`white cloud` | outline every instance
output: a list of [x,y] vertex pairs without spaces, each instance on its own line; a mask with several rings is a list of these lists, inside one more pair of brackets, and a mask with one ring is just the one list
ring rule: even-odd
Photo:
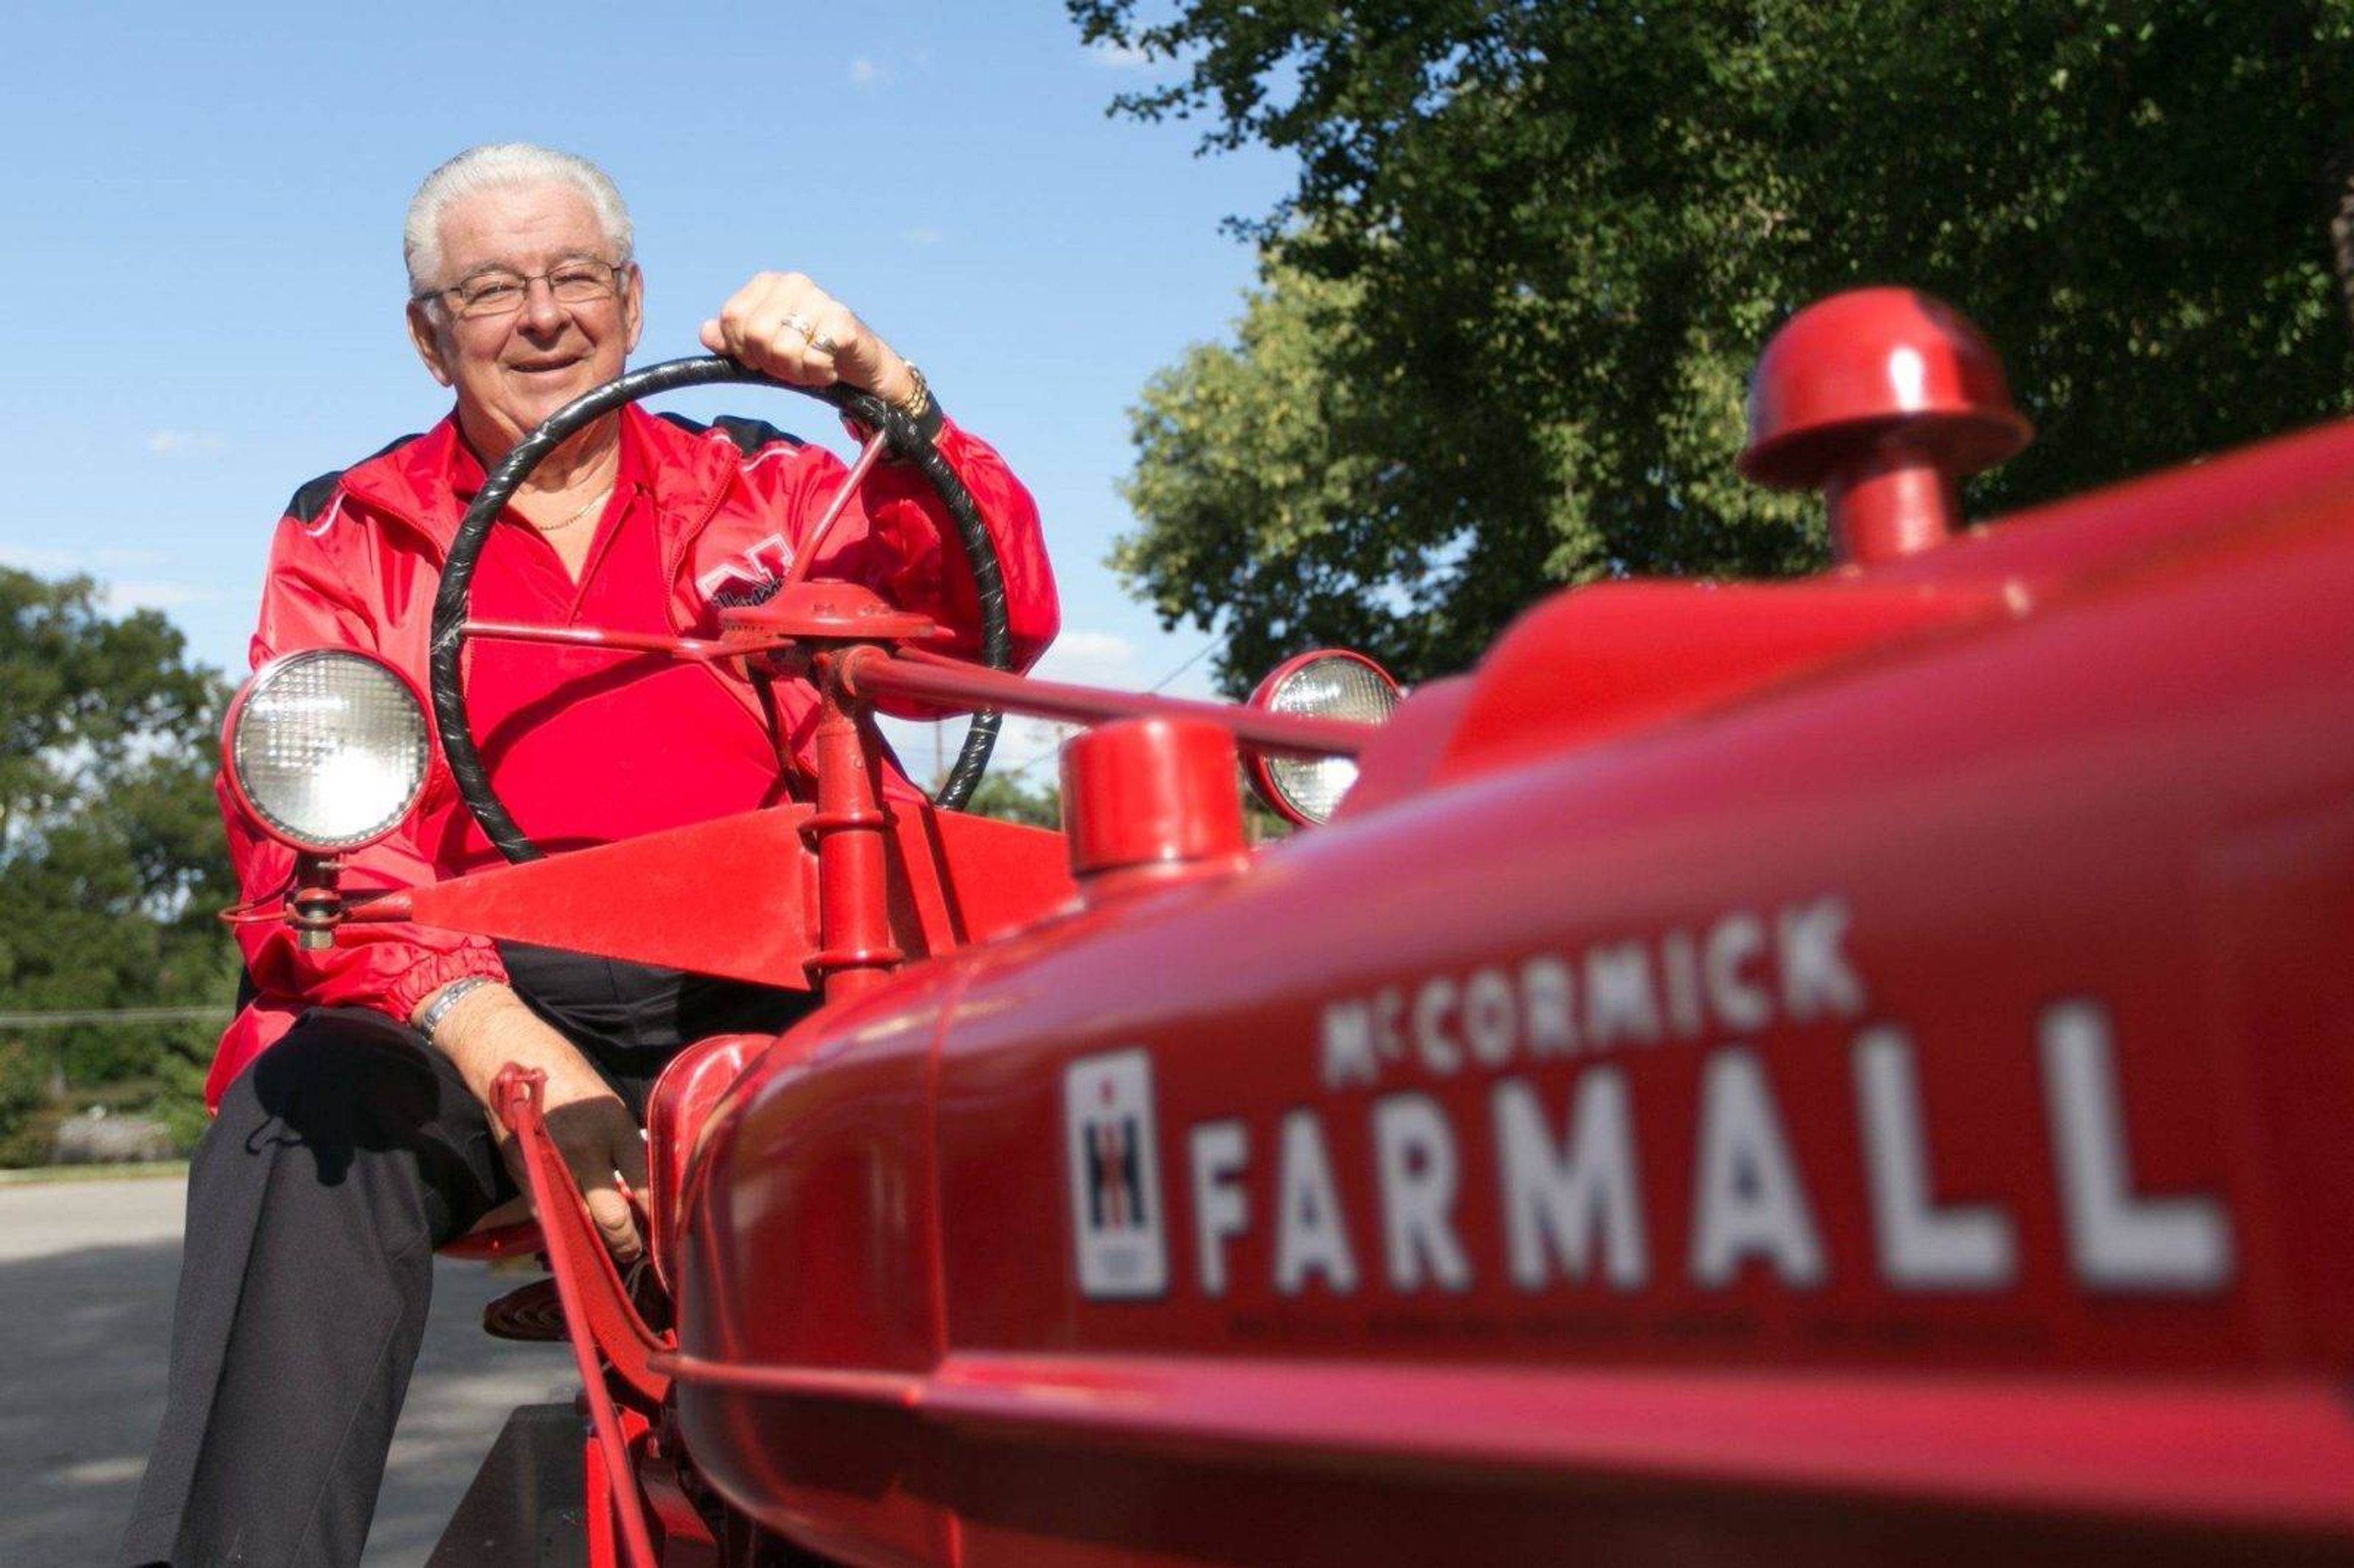
[[117,615],[142,609],[168,609],[218,599],[217,589],[197,584],[151,577],[118,580],[111,574],[125,568],[151,567],[165,564],[166,557],[160,552],[107,547],[87,550],[0,544],[0,565],[48,577],[86,575],[100,578],[99,600],[105,609]]
[[164,555],[154,550],[105,547],[90,550],[0,544],[0,564],[36,573],[60,574],[81,572],[100,574],[124,567],[151,567],[164,562]]
[[104,586],[103,598],[107,609],[119,613],[145,609],[167,610],[190,604],[212,600],[219,597],[214,589],[197,585],[154,580],[112,582]]
[[850,66],[848,74],[850,81],[855,86],[868,88],[878,86],[889,79],[889,71],[870,58],[863,55],[854,58]]
[[924,227],[916,227],[901,230],[902,238],[909,243],[921,246],[936,245],[941,238],[941,233],[934,228]]
[[1154,63],[1151,56],[1141,48],[1104,41],[1090,46],[1087,52],[1092,61],[1098,66],[1112,69],[1134,69],[1147,67]]
[[226,443],[217,432],[177,429],[159,429],[149,432],[143,442],[151,454],[163,457],[196,453],[210,453],[221,450]]
[[1124,685],[1135,681],[1137,655],[1134,646],[1127,639],[1115,633],[1082,630],[1064,630],[1041,659],[1034,670],[1042,678],[1101,685]]
[[68,574],[82,568],[82,558],[75,552],[49,547],[39,547],[0,545],[0,565],[37,574]]
[[1078,630],[1061,631],[1053,647],[1056,651],[1094,659],[1131,659],[1134,654],[1133,647],[1126,638],[1117,633]]

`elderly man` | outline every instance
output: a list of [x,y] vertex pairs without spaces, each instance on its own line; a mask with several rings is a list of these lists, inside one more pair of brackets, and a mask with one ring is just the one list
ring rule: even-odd
[[[543,1069],[550,1122],[610,1248],[626,1260],[641,1245],[618,1181],[642,1185],[642,1092],[680,1044],[719,1030],[782,1028],[801,1003],[781,993],[414,927],[352,928],[328,951],[302,951],[278,927],[250,925],[241,937],[254,995],[226,1034],[207,1087],[217,1115],[193,1163],[167,1408],[123,1551],[131,1563],[348,1563],[358,1560],[429,1299],[432,1251],[515,1193],[485,1110],[493,1075],[508,1061]],[[455,394],[455,410],[432,429],[298,491],[274,542],[252,659],[333,645],[371,651],[423,681],[430,604],[446,546],[485,471],[557,407],[619,374],[641,331],[643,286],[621,197],[593,164],[534,146],[471,149],[428,176],[407,215],[408,330],[428,370]],[[745,420],[704,428],[630,408],[587,429],[543,463],[491,531],[473,585],[479,616],[707,633],[720,607],[770,592],[844,472],[832,454]],[[595,652],[490,642],[472,652],[468,699],[496,788],[541,843],[557,850],[607,842],[774,801],[790,788],[757,697],[729,671]],[[800,274],[760,273],[703,325],[705,345],[799,385],[846,383],[884,397],[928,429],[977,500],[1002,555],[1016,662],[1033,660],[1055,630],[1055,599],[1031,498],[989,447],[945,418],[920,374],[851,312]],[[954,531],[919,478],[887,462],[873,473],[812,570],[862,580],[977,644],[975,601]],[[495,856],[441,775],[409,827],[355,857],[354,885],[414,885],[484,865]],[[292,854],[258,832],[223,792],[225,820],[246,896],[265,899],[287,884]],[[806,741],[811,693],[784,692],[779,721],[790,752]]]

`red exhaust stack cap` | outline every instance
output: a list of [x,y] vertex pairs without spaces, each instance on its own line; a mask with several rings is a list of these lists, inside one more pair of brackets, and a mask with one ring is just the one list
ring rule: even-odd
[[2031,427],[2012,405],[2000,360],[1974,324],[1937,299],[1901,288],[1872,288],[1840,293],[1798,313],[1770,341],[1753,380],[1748,404],[1749,441],[1737,464],[1743,475],[1774,489],[1819,488],[1844,459],[1868,445],[1898,436],[1958,474],[1979,471],[2018,453],[2031,438]]
[[1246,850],[1235,740],[1224,727],[1205,721],[1154,717],[1128,719],[1098,726],[1067,742],[1061,759],[1064,815],[1074,875],[1080,879],[1124,869],[1154,866],[1174,869],[1229,859]]
[[1937,300],[1904,288],[1872,288],[1836,295],[1798,313],[1768,343],[1753,381],[1748,402],[1749,440],[1736,464],[1743,475],[1770,488],[1826,490],[1834,545],[1842,559],[1865,563],[1906,554],[1941,540],[1957,520],[1954,482],[2013,456],[2031,441],[2032,428],[2012,405],[2000,360],[1973,323]]

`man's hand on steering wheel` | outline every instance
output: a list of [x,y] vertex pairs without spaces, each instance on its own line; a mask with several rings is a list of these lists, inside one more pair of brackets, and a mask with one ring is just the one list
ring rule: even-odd
[[893,406],[906,403],[917,387],[907,363],[854,313],[801,272],[761,272],[728,299],[717,317],[704,323],[700,335],[705,347],[793,385],[821,388],[839,382],[874,394]]

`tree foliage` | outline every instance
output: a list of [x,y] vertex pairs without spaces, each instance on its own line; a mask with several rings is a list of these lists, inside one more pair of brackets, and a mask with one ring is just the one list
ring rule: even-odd
[[1198,348],[1151,383],[1136,415],[1138,529],[1114,557],[1162,613],[1229,630],[1221,675],[1230,688],[1308,641],[1354,641],[1416,676],[1459,666],[1543,588],[1618,573],[1773,573],[1812,566],[1823,549],[1814,503],[1761,493],[1734,476],[1746,376],[1767,334],[1796,308],[1843,287],[1894,281],[1950,299],[1987,328],[2041,437],[2028,453],[1974,486],[1973,509],[1999,511],[2338,412],[2352,369],[2332,287],[2327,222],[2354,148],[2354,0],[1679,0],[1640,8],[1574,0],[1190,0],[1150,14],[1134,0],[1067,0],[1084,37],[1177,64],[1169,84],[1120,97],[1115,113],[1205,121],[1208,150],[1257,143],[1298,155],[1298,185],[1275,210],[1237,222],[1265,249],[1265,276],[1233,345]]
[[1015,773],[1001,769],[983,777],[964,809],[970,812],[1024,825],[1059,831],[1062,825],[1059,790],[1051,780],[1033,783]]
[[[110,619],[87,578],[49,581],[0,567],[0,1012],[54,1012],[227,1002],[234,987],[234,952],[214,913],[234,896],[209,785],[223,687],[217,675],[188,662],[181,634],[153,610]],[[87,1025],[33,1033],[0,1028],[0,1122],[26,1111],[27,1073],[61,1065],[75,1086],[131,1085],[142,1097],[188,1096],[217,1031],[217,1024]]]

